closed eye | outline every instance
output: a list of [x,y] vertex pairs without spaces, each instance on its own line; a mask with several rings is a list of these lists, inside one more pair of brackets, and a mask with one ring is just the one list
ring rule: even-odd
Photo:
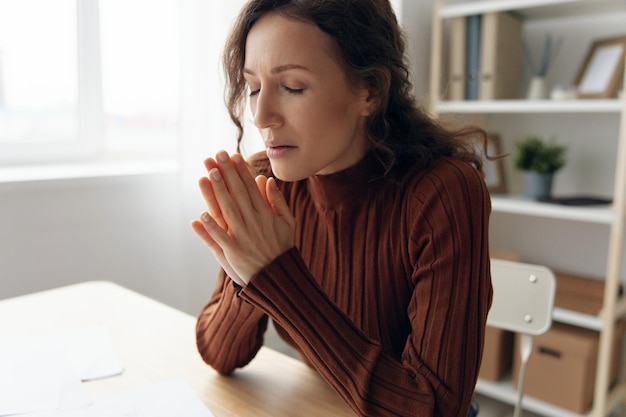
[[288,93],[293,94],[301,94],[304,92],[304,88],[293,88],[285,87],[285,89]]
[[[299,89],[295,89],[287,87],[283,87],[285,91],[286,91],[291,94],[298,95],[304,94],[303,93],[305,89],[303,88]],[[249,89],[249,97],[253,97],[259,94],[260,93],[260,89],[256,89],[256,90]]]
[[284,87],[284,88],[288,93],[298,95],[302,94],[304,90],[304,88],[300,89],[293,89],[288,87]]

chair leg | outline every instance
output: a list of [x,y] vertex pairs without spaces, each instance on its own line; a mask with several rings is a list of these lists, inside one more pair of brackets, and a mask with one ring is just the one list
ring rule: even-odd
[[521,359],[520,370],[518,378],[518,384],[517,399],[514,411],[513,417],[520,417],[522,412],[522,401],[524,393],[524,386],[526,375],[526,370],[529,358],[532,351],[533,339],[532,335],[525,334],[521,333],[521,340],[520,348]]

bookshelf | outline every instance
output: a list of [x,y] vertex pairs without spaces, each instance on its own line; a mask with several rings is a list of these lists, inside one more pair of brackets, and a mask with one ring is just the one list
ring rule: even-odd
[[[614,31],[616,35],[626,35],[626,2],[622,0],[491,0],[456,2],[436,1],[433,11],[430,80],[430,112],[437,116],[458,116],[480,124],[487,130],[500,132],[509,146],[504,152],[514,152],[512,143],[527,133],[528,126],[539,129],[548,136],[555,134],[572,149],[574,159],[583,160],[587,151],[594,146],[608,149],[597,158],[604,161],[598,170],[604,182],[601,188],[614,200],[610,206],[572,207],[530,201],[513,193],[491,196],[494,216],[506,217],[507,222],[550,224],[555,228],[568,229],[567,237],[582,224],[586,232],[590,227],[608,249],[599,255],[605,284],[602,311],[596,316],[556,307],[553,315],[554,321],[600,332],[592,408],[582,415],[526,395],[524,400],[524,409],[546,417],[606,417],[626,403],[626,383],[621,376],[614,386],[609,387],[609,373],[611,366],[611,341],[615,335],[617,322],[626,316],[626,296],[617,296],[625,272],[626,178],[626,93],[619,98],[556,100],[525,100],[522,85],[517,97],[498,100],[450,100],[449,51],[454,49],[452,32],[454,18],[497,12],[510,12],[522,19],[524,39],[535,36],[546,26],[554,29],[570,26],[565,40],[581,49],[577,56],[550,69],[552,78],[572,79],[585,52],[583,44],[594,39],[606,37],[602,30]],[[510,377],[498,382],[479,380],[475,392],[505,403],[514,404],[515,390]],[[566,264],[570,259],[560,259],[563,250],[546,246],[547,258]],[[614,26],[595,30],[587,28],[605,21]],[[568,190],[576,191],[577,175],[572,175]],[[590,126],[600,126],[596,136],[589,134]],[[530,76],[527,71],[520,83],[526,83]],[[581,162],[572,161],[573,168],[581,168]],[[592,178],[585,186],[589,188],[595,185]],[[499,233],[500,240],[506,241],[506,233]],[[575,48],[564,52],[575,55]],[[621,16],[612,20],[606,16]],[[626,69],[622,77],[626,81]],[[584,260],[576,260],[580,266]],[[622,357],[621,366],[626,366]]]

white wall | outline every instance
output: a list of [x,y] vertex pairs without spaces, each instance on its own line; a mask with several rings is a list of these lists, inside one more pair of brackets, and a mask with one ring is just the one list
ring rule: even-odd
[[30,292],[88,280],[111,280],[179,307],[186,307],[188,287],[181,279],[182,254],[181,247],[181,213],[179,176],[174,174],[140,176],[6,183],[0,184],[0,299]]

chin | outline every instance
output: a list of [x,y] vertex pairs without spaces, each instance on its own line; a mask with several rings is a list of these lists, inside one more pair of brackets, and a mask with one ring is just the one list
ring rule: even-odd
[[277,179],[284,182],[294,182],[302,180],[307,178],[313,174],[306,172],[301,169],[291,169],[283,164],[277,163],[270,160],[272,171],[273,176]]

